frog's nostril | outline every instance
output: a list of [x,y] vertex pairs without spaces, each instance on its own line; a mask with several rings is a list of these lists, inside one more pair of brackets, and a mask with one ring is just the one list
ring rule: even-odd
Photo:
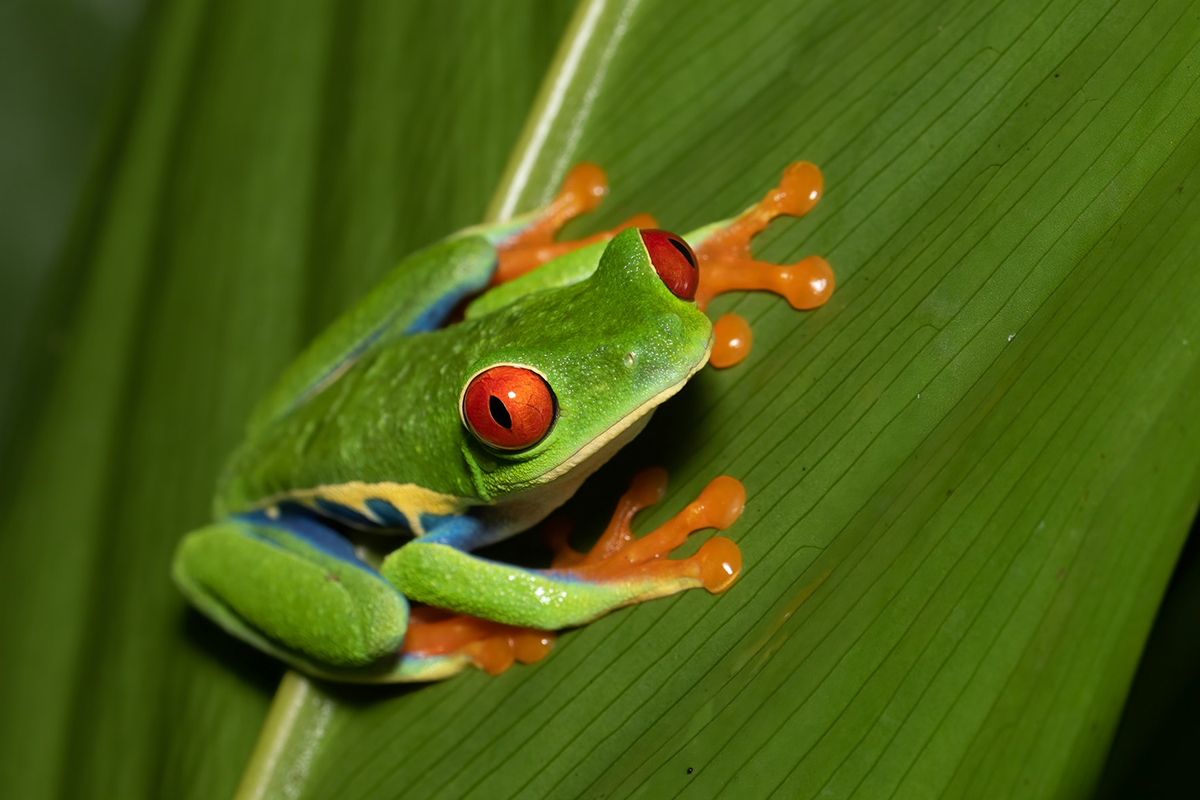
[[637,361],[636,353],[631,351],[626,353],[623,357],[623,361],[627,367],[631,368],[635,366]]

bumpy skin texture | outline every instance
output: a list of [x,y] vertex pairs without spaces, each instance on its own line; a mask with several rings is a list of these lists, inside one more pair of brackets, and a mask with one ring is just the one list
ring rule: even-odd
[[[368,664],[380,655],[398,649],[408,621],[408,607],[403,596],[376,575],[325,553],[279,530],[232,521],[207,527],[188,536],[182,544],[179,559],[191,567],[187,574],[178,577],[194,588],[205,587],[210,594],[231,599],[238,604],[232,610],[254,628],[270,629],[272,637],[285,646],[329,664],[348,666]],[[272,546],[260,546],[263,538]]]
[[[493,503],[529,487],[643,404],[686,378],[706,357],[712,325],[695,307],[674,297],[657,276],[634,229],[612,239],[592,274],[580,282],[529,293],[498,309],[440,330],[406,336],[379,336],[338,379],[291,411],[257,428],[235,455],[224,475],[217,504],[220,513],[236,512],[292,490],[353,481],[411,483],[476,504]],[[542,374],[556,393],[559,415],[553,431],[542,443],[518,455],[500,454],[482,445],[464,430],[459,415],[459,396],[468,379],[487,366],[506,363],[522,364]]]
[[[486,285],[496,265],[495,243],[521,228],[520,224],[472,229],[411,257],[304,352],[255,411],[245,440],[222,474],[214,504],[218,523],[187,535],[179,547],[173,569],[175,580],[194,604],[231,633],[313,675],[351,681],[403,681],[442,678],[470,664],[461,654],[414,659],[397,651],[409,617],[406,596],[502,622],[551,629],[584,622],[621,605],[688,587],[657,584],[588,583],[483,561],[467,551],[525,529],[542,519],[638,429],[650,412],[706,362],[711,343],[711,324],[695,305],[673,296],[658,276],[636,229],[626,230],[607,244],[578,249],[476,299],[461,322],[435,328],[457,302]],[[556,396],[557,420],[544,440],[520,453],[495,451],[472,437],[460,419],[460,394],[472,376],[496,364],[522,364],[544,377]],[[361,561],[333,526],[323,530],[322,515],[341,525],[412,530],[419,538],[388,557],[379,572]],[[546,603],[545,591],[557,592],[559,602]]]
[[452,547],[434,544],[422,544],[411,548],[402,548],[389,557],[383,568],[383,575],[395,585],[402,586],[411,599],[468,614],[498,620],[507,624],[547,630],[580,625],[591,621],[619,606],[667,595],[695,586],[695,582],[677,578],[668,581],[647,579],[615,582],[596,591],[590,590],[580,581],[534,570],[525,570],[494,562],[482,561]]

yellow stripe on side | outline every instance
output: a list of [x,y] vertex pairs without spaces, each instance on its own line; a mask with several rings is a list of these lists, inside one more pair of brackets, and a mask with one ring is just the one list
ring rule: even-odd
[[403,484],[391,482],[368,483],[359,481],[353,481],[342,484],[324,485],[311,488],[294,490],[264,500],[259,506],[272,506],[284,501],[291,500],[319,510],[316,500],[324,500],[344,506],[382,525],[385,521],[379,518],[365,503],[370,499],[389,501],[406,519],[409,527],[414,534],[420,536],[426,534],[421,521],[422,515],[445,516],[455,516],[464,513],[470,504],[466,499],[433,491],[415,484]]

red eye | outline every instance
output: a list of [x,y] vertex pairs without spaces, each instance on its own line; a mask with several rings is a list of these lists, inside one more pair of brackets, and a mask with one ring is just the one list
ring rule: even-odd
[[542,377],[530,369],[516,366],[502,365],[490,368],[475,376],[468,385],[463,395],[462,406],[463,419],[471,432],[484,443],[502,450],[520,450],[530,447],[543,439],[552,427],[555,416],[555,400],[550,388]]
[[640,233],[656,271],[669,290],[676,296],[685,301],[690,301],[694,299],[699,280],[699,275],[696,258],[692,250],[682,238],[670,232],[654,229],[642,229]]

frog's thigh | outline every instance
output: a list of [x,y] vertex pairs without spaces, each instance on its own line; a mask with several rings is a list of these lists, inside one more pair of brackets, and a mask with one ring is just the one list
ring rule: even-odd
[[607,580],[590,580],[565,570],[531,570],[482,558],[466,552],[494,539],[479,522],[463,516],[446,525],[446,529],[407,544],[387,557],[381,569],[383,576],[412,601],[517,626],[554,630],[586,623],[618,607],[669,595],[702,585],[700,580],[675,568],[680,562],[663,562],[660,566]]
[[294,661],[306,659],[335,667],[351,668],[365,665],[398,650],[408,623],[407,600],[372,569],[357,559],[348,541],[313,520],[297,518],[272,521],[262,517],[241,517],[206,527],[186,535],[176,553],[173,571],[177,583],[192,602],[219,624],[250,643]]

